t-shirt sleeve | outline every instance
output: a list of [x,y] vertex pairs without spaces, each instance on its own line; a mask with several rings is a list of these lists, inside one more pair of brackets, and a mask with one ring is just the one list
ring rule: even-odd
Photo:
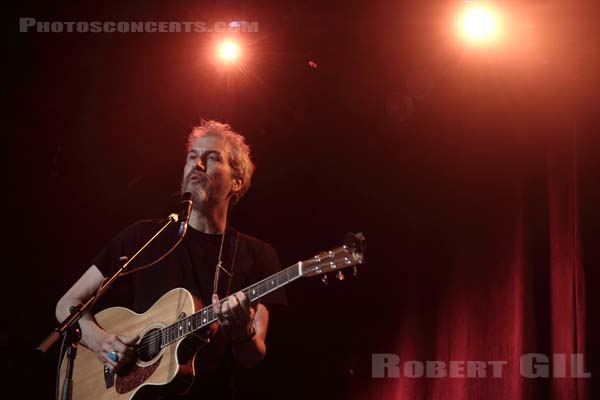
[[[256,267],[258,274],[257,281],[259,281],[281,271],[281,263],[278,255],[275,249],[269,244],[265,243],[262,247],[256,262]],[[274,305],[287,305],[287,296],[285,290],[285,286],[263,297],[260,302],[268,308]]]
[[[131,257],[132,255],[141,244],[148,234],[148,227],[154,224],[152,220],[143,220],[135,223],[126,228],[118,234],[92,259],[92,264],[96,266],[101,272],[106,277],[111,275],[121,266],[120,257],[124,256]],[[130,270],[136,266],[132,264]]]
[[[122,264],[119,260],[121,256],[131,257],[139,248],[150,231],[153,225],[152,220],[143,220],[132,224],[113,237],[103,249],[92,259],[91,263],[96,266],[105,277],[112,276],[114,273]],[[132,283],[131,275],[125,276],[122,275],[103,295],[95,306],[95,310],[100,310],[108,307],[119,306],[132,307],[134,303],[133,292],[131,289]],[[132,262],[128,269],[131,270],[140,265],[138,262]],[[142,256],[137,260],[142,261]]]

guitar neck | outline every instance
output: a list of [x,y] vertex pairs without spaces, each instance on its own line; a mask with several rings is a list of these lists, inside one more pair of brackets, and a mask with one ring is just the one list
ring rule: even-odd
[[[210,305],[189,316],[178,321],[177,322],[162,329],[162,348],[188,335],[204,328],[215,322],[217,318],[213,310],[213,306]],[[302,277],[302,261],[291,266],[256,283],[242,290],[246,295],[251,303],[255,303],[263,297]]]
[[[251,303],[255,303],[261,298],[302,277],[308,277],[325,274],[332,271],[340,273],[341,269],[362,264],[364,260],[365,239],[362,233],[349,233],[346,237],[344,245],[328,251],[320,253],[309,259],[301,261],[242,290],[246,295]],[[177,322],[162,329],[162,335],[161,346],[164,347],[190,334],[206,327],[215,322],[217,318],[213,310],[214,306],[210,305],[191,315]]]

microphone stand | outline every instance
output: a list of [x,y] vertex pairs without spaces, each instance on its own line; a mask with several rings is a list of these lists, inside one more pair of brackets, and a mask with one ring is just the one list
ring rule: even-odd
[[96,302],[101,296],[128,267],[144,249],[148,246],[173,222],[177,222],[178,218],[177,214],[171,214],[168,218],[168,220],[131,258],[121,257],[120,261],[124,262],[120,268],[98,288],[95,294],[88,299],[84,304],[72,307],[70,315],[57,327],[53,331],[36,349],[45,354],[59,338],[66,332],[73,332],[67,335],[66,340],[68,341],[67,360],[67,374],[63,388],[63,399],[69,399],[72,389],[71,385],[72,383],[71,378],[74,358],[75,358],[77,344],[80,339],[80,333],[78,325],[79,320]]
[[[65,377],[63,382],[61,400],[69,400],[72,396],[72,376],[74,360],[75,360],[77,352],[78,343],[81,338],[81,332],[78,321],[66,331],[66,340],[68,347],[66,351],[67,363]],[[72,314],[82,306],[80,305],[70,307],[70,313]]]

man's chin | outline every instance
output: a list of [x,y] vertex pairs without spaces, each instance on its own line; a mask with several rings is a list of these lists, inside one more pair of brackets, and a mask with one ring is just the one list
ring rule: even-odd
[[192,192],[191,190],[192,196],[193,208],[197,210],[200,210],[205,209],[208,203],[209,197],[207,193],[203,190],[193,190]]
[[203,193],[203,196],[206,197],[206,192],[207,192],[202,182],[196,180],[192,180],[182,185],[182,193],[187,192],[189,192],[196,196],[198,196],[199,192]]

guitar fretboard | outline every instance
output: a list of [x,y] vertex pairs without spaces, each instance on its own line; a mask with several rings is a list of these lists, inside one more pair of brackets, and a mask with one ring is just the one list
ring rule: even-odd
[[[208,326],[217,320],[212,304],[191,315],[178,321],[177,322],[162,329],[161,332],[162,337],[161,344],[162,348],[192,333]],[[242,290],[252,303],[301,277],[301,263],[297,263],[289,267],[254,284]]]

